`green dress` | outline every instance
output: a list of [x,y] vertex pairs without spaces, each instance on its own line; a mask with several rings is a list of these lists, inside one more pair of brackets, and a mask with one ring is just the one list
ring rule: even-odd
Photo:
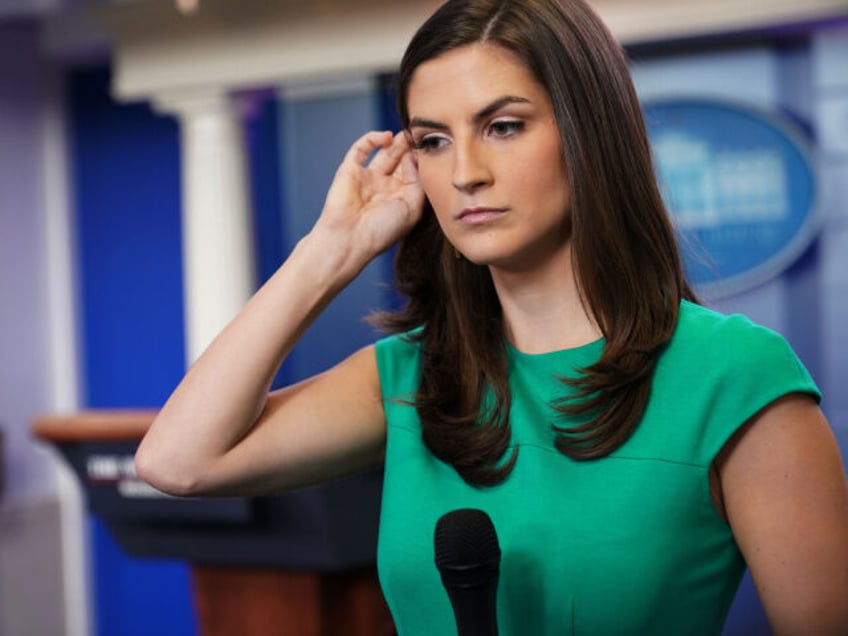
[[729,527],[715,512],[710,495],[708,468],[718,452],[738,427],[772,401],[787,393],[802,392],[821,399],[816,384],[782,337],[739,316],[726,316],[684,301],[674,336],[659,360],[647,409],[638,429],[626,443],[604,459],[576,463],[554,449],[551,404],[565,389],[556,378],[594,362],[602,352],[603,341],[552,353],[531,355],[509,348],[512,443],[520,447],[517,463],[505,482],[490,488],[470,486],[448,465],[432,456],[421,441],[420,423],[413,407],[402,402],[416,391],[419,374],[419,346],[399,335],[380,340],[375,349],[388,425],[384,486],[378,548],[378,566],[382,588],[401,636],[441,636],[457,633],[452,610],[434,563],[433,531],[438,518],[447,511],[467,507],[484,509],[493,520],[503,554],[497,599],[500,636],[664,634],[719,634],[746,566]]

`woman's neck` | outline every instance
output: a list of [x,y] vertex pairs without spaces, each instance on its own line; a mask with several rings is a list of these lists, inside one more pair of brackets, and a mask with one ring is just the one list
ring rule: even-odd
[[517,349],[526,353],[543,353],[582,346],[601,338],[601,332],[595,321],[589,314],[581,299],[571,261],[570,250],[563,250],[560,256],[530,271],[511,272],[491,267],[490,272],[502,307],[506,339]]

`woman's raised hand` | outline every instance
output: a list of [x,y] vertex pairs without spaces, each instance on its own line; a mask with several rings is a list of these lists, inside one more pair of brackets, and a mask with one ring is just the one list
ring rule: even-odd
[[281,266],[202,354],[164,406],[141,444],[135,461],[140,476],[162,491],[182,495],[268,492],[302,486],[379,465],[385,441],[385,426],[374,350],[364,350],[330,371],[268,396],[268,388],[281,364],[307,328],[333,298],[374,257],[405,235],[420,218],[424,196],[407,138],[387,132],[371,132],[360,138],[347,153],[328,192],[323,212],[312,231],[300,240]]
[[[358,267],[362,267],[375,256],[387,249],[411,230],[420,217],[424,198],[424,193],[418,181],[417,171],[407,137],[403,132],[392,136],[390,131],[366,133],[352,145],[338,169],[325,201],[324,209],[313,231],[321,232],[329,240],[338,240]],[[377,150],[367,166],[368,157]]]

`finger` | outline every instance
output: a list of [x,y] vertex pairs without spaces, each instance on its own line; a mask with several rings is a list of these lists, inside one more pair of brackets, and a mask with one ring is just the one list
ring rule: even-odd
[[405,134],[401,132],[393,136],[391,143],[385,146],[377,153],[369,164],[369,168],[383,174],[389,175],[394,173],[401,160],[410,149],[409,143]]
[[364,165],[368,158],[374,150],[388,144],[392,138],[390,131],[372,131],[365,134],[356,140],[345,155],[344,162],[351,162],[361,166]]
[[417,164],[414,156],[411,151],[407,151],[402,157],[395,171],[395,175],[404,183],[416,183],[418,180]]

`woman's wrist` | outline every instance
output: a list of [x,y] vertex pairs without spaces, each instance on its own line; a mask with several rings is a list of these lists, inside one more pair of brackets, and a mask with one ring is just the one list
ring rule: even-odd
[[298,262],[309,279],[320,285],[323,281],[328,290],[340,291],[356,277],[371,259],[353,249],[353,242],[349,235],[316,227],[299,240],[290,256],[294,261]]

